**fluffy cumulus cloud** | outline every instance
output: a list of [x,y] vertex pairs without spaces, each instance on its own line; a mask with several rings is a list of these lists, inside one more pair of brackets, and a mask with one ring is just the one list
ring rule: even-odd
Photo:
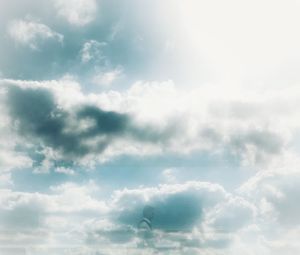
[[[241,201],[243,200],[227,192],[218,184],[199,182],[189,182],[181,184],[161,185],[156,187],[136,189],[132,190],[127,189],[115,191],[109,199],[101,199],[98,195],[101,188],[91,181],[83,185],[68,183],[54,187],[51,194],[16,192],[5,190],[1,190],[1,216],[0,227],[3,232],[8,232],[10,236],[6,236],[1,239],[2,246],[6,241],[11,245],[21,245],[29,252],[32,246],[37,243],[43,242],[46,250],[51,250],[51,244],[60,247],[63,254],[71,247],[75,246],[74,240],[82,245],[81,250],[85,247],[94,251],[100,248],[113,253],[117,247],[122,251],[129,249],[137,250],[141,241],[137,229],[137,224],[142,216],[142,210],[145,205],[150,204],[155,208],[155,217],[152,224],[155,228],[153,237],[156,243],[157,251],[169,250],[177,252],[187,247],[199,251],[205,251],[209,249],[219,249],[219,247],[227,247],[233,240],[232,236],[237,230],[242,228],[244,222],[253,220],[253,206],[240,202],[233,205],[232,200]],[[239,225],[229,229],[224,233],[211,224],[211,215],[217,211],[218,217],[226,218],[230,214],[236,217]],[[209,232],[206,225],[211,225]],[[215,208],[223,207],[221,211]],[[212,230],[216,235],[212,237]],[[14,236],[18,231],[19,235]]]
[[207,208],[211,207],[225,198],[226,194],[222,187],[208,183],[195,183],[194,182],[177,185],[165,185],[155,188],[149,188],[133,190],[125,190],[117,192],[114,199],[114,206],[117,210],[121,210],[122,214],[118,217],[120,221],[130,224],[135,225],[141,215],[142,209],[147,203],[155,207],[155,214],[157,219],[155,222],[157,228],[170,231],[181,231],[191,229],[202,221],[204,212]]
[[246,201],[242,198],[226,192],[222,186],[216,184],[200,182],[186,182],[188,183],[161,185],[156,187],[135,189],[133,190],[126,189],[117,191],[113,194],[111,205],[111,217],[113,224],[102,221],[97,221],[94,225],[87,224],[87,241],[94,243],[101,243],[106,241],[120,245],[125,243],[131,247],[139,247],[139,237],[136,231],[136,226],[142,216],[143,207],[150,204],[154,209],[154,214],[153,225],[155,229],[153,239],[155,246],[156,252],[172,252],[178,254],[188,254],[191,252],[204,252],[205,254],[210,251],[216,252],[220,249],[224,249],[230,246],[239,231],[254,221],[255,213],[255,206]]
[[23,45],[28,46],[32,49],[39,49],[39,45],[44,41],[49,40],[53,40],[62,43],[64,38],[63,35],[53,30],[46,25],[35,21],[30,19],[23,19],[19,20],[15,20],[10,23],[8,28],[8,32],[9,36],[19,44]]
[[[16,254],[45,252],[47,254],[53,252],[52,247],[56,247],[56,251],[62,252],[66,255],[70,247],[75,247],[80,243],[85,244],[84,236],[80,229],[83,222],[88,222],[91,218],[95,218],[105,214],[108,209],[104,201],[100,201],[95,195],[98,189],[91,181],[85,186],[81,186],[71,183],[67,183],[52,188],[51,194],[20,192],[14,192],[10,190],[1,190],[0,229],[1,229],[0,246],[1,254]],[[75,243],[76,238],[79,243]],[[78,224],[73,223],[78,222]]]

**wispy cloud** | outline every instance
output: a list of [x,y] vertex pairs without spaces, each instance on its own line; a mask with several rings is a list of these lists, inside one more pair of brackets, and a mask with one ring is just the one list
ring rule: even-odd
[[22,19],[20,20],[15,20],[11,22],[8,28],[8,32],[11,38],[21,45],[29,46],[31,49],[38,50],[40,45],[44,41],[52,39],[61,43],[63,42],[64,36],[48,27],[47,25],[34,21],[30,19]]
[[107,71],[96,74],[92,79],[92,81],[96,84],[100,86],[108,87],[112,85],[115,81],[119,79],[123,72],[123,70],[121,67],[117,67],[117,68]]
[[72,25],[79,26],[84,26],[88,24],[93,21],[95,17],[98,10],[98,6],[96,0],[53,0],[55,6],[57,10],[59,15]]

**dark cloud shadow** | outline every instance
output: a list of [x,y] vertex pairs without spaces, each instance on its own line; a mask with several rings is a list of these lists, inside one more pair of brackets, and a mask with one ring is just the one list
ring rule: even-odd
[[[41,88],[23,88],[14,85],[8,86],[7,101],[10,116],[14,127],[21,136],[28,139],[29,143],[33,143],[39,146],[47,146],[59,152],[66,159],[73,159],[82,157],[89,154],[98,154],[103,152],[115,139],[122,138],[128,139],[144,143],[166,143],[172,138],[176,131],[174,125],[167,127],[163,130],[155,129],[154,127],[137,125],[132,119],[130,115],[111,111],[105,111],[93,105],[79,105],[67,111],[58,106],[52,93],[49,89]],[[82,121],[88,121],[90,120],[92,124],[82,128],[80,126]],[[72,128],[70,121],[74,122],[76,127]]]

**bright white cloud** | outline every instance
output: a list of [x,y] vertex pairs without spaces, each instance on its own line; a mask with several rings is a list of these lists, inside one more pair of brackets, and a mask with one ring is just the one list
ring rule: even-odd
[[28,46],[33,49],[39,49],[39,46],[41,42],[47,40],[52,39],[57,41],[62,44],[64,37],[62,34],[56,32],[44,24],[29,19],[25,19],[23,20],[15,20],[11,22],[8,28],[8,32],[11,38],[15,40],[17,43]]
[[77,26],[84,26],[88,24],[94,20],[96,16],[98,10],[98,6],[96,0],[54,0],[54,4],[58,12],[58,15],[62,16],[65,19],[71,24]]
[[23,155],[21,154],[23,153],[18,153],[14,152],[14,148],[10,148],[6,147],[8,148],[1,148],[3,151],[0,152],[0,163],[1,171],[5,172],[10,170],[13,169],[27,168],[31,167],[32,163],[32,160],[29,158]]
[[85,185],[80,185],[73,183],[65,183],[59,186],[51,187],[51,189],[54,193],[54,196],[49,196],[50,202],[49,210],[53,212],[79,213],[82,212],[93,212],[98,215],[106,213],[108,209],[106,202],[97,199],[96,193],[100,191],[98,187],[92,180]]

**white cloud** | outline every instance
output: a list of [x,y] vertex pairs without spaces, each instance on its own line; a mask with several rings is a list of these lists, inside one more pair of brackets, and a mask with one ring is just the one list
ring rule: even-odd
[[36,49],[35,50],[39,49],[40,42],[51,39],[58,41],[59,43],[63,43],[64,36],[54,31],[50,28],[44,24],[29,19],[25,20],[27,19],[23,20],[15,20],[11,22],[8,28],[8,32],[11,38],[13,38],[17,43],[28,46],[32,49]]
[[115,68],[115,69],[103,72],[99,72],[101,73],[95,75],[92,80],[93,82],[94,83],[101,86],[108,87],[118,79],[119,79],[123,72],[122,68],[119,67]]
[[56,169],[55,167],[55,172],[64,174],[69,175],[74,175],[75,173],[76,172],[72,169],[67,167],[57,167]]
[[32,166],[32,160],[24,155],[23,155],[20,153],[14,152],[14,149],[12,148],[9,149],[11,150],[7,150],[9,148],[2,148],[0,149],[5,149],[5,151],[0,151],[0,163],[1,171],[6,172],[11,170],[12,169],[28,168]]
[[219,204],[211,211],[206,219],[208,226],[212,226],[215,230],[213,231],[220,232],[233,232],[243,227],[250,225],[253,221],[256,214],[256,208],[250,203],[246,200],[241,197],[231,197],[226,201]]
[[93,60],[97,61],[101,61],[105,59],[105,56],[103,55],[102,48],[107,45],[106,44],[105,42],[99,42],[95,40],[90,40],[86,42],[85,42],[80,52],[81,62],[83,63],[87,63]]
[[71,24],[77,26],[84,26],[88,24],[94,20],[96,16],[98,10],[98,6],[96,0],[54,0],[54,4],[58,12],[58,15],[62,16],[65,19]]
[[78,185],[73,183],[65,183],[59,186],[52,187],[50,193],[28,192],[19,192],[7,189],[0,189],[0,199],[1,203],[0,210],[0,248],[5,245],[8,247],[19,247],[27,250],[29,248],[37,244],[39,247],[47,249],[48,246],[61,247],[75,246],[78,239],[85,240],[78,231],[81,229],[82,223],[102,216],[108,213],[108,208],[105,201],[96,198],[99,189],[92,181],[82,185]]
[[271,224],[275,224],[275,222],[283,226],[291,227],[300,225],[300,221],[298,216],[300,212],[300,207],[298,203],[294,203],[299,199],[300,172],[297,168],[293,171],[282,168],[275,171],[269,170],[258,173],[247,181],[239,190],[246,195],[247,195],[248,199],[255,201],[259,206],[262,217]]
[[[263,251],[267,254],[292,254],[298,251],[300,248],[295,240],[299,234],[300,221],[298,216],[300,212],[299,204],[294,201],[299,201],[299,195],[300,173],[298,168],[299,164],[299,157],[297,153],[287,152],[279,158],[256,174],[248,180],[238,189],[238,193],[250,202],[256,205],[257,210],[256,221],[256,231],[250,230],[240,232],[240,239],[236,242],[244,245],[244,249],[248,249],[249,254],[257,254],[257,250],[253,247],[260,247],[260,252]],[[254,245],[249,246],[250,242]]]
[[[104,249],[107,254],[114,254],[117,246],[121,254],[127,249],[137,253],[142,252],[136,247],[139,241],[135,227],[141,216],[141,210],[145,204],[152,204],[155,208],[155,217],[153,223],[156,248],[171,247],[173,252],[182,252],[182,248],[189,255],[192,251],[207,254],[222,254],[226,251],[232,254],[240,254],[240,252],[251,255],[261,252],[265,254],[280,254],[285,248],[291,254],[300,248],[295,245],[300,228],[295,228],[284,231],[278,229],[268,233],[263,217],[256,213],[257,209],[253,204],[241,197],[227,192],[220,185],[206,182],[190,182],[179,184],[173,184],[161,185],[147,188],[125,189],[114,192],[111,198],[102,199],[96,197],[100,190],[93,181],[82,185],[67,183],[51,188],[51,194],[17,192],[1,189],[1,206],[0,211],[1,217],[0,226],[4,231],[9,230],[0,241],[1,244],[17,245],[29,249],[35,244],[40,244],[36,248],[36,252],[43,250],[50,252],[51,248],[60,249],[63,255],[69,247],[75,249],[82,254],[87,254]],[[166,232],[162,230],[169,225],[183,227],[180,222],[185,222],[180,217],[193,223],[192,228],[184,231]],[[202,211],[196,210],[199,205]],[[81,248],[75,245],[81,243]],[[196,214],[191,213],[195,208]],[[9,233],[15,234],[13,238]],[[184,215],[179,214],[184,211]]]
[[96,197],[97,192],[99,192],[99,188],[92,180],[85,185],[80,185],[73,183],[65,183],[59,186],[51,187],[51,189],[54,193],[54,196],[49,196],[50,202],[49,210],[53,212],[64,212],[68,213],[68,212],[72,213],[85,212],[93,212],[98,215],[106,213],[108,210],[108,208],[105,201],[99,201]]

